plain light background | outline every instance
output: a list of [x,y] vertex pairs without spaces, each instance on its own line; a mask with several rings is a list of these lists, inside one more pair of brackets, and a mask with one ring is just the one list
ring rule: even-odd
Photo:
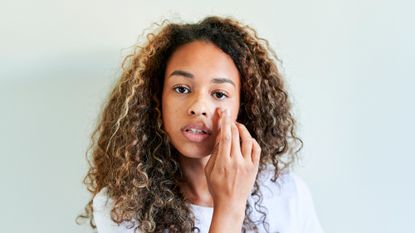
[[286,78],[299,127],[298,134],[306,142],[301,154],[303,158],[296,170],[304,179],[311,189],[319,218],[326,232],[341,233],[357,232],[368,233],[413,232],[415,203],[414,140],[415,61],[414,2],[410,1],[355,0],[275,1],[130,1],[91,1],[71,0],[8,1],[0,0],[0,168],[1,194],[0,232],[8,233],[27,232],[35,233],[54,232],[92,232],[89,227],[75,225],[75,218],[83,209],[90,197],[82,183],[87,167],[85,153],[98,112],[113,83],[119,75],[121,61],[143,32],[154,23],[166,19],[194,22],[208,15],[232,16],[257,29],[259,35],[268,40],[283,62],[281,67]]

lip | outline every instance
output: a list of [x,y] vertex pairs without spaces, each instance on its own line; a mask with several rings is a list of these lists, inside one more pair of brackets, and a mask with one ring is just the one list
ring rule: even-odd
[[[186,138],[190,141],[193,142],[201,142],[208,138],[212,133],[211,129],[208,127],[202,122],[194,122],[196,123],[192,123],[188,124],[181,128],[181,131]],[[190,129],[195,129],[204,131],[204,133],[202,134],[198,134],[187,131]]]

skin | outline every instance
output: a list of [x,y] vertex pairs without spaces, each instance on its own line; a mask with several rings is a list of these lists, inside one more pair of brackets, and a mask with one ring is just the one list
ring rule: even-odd
[[[182,194],[194,204],[212,207],[214,208],[212,220],[209,232],[240,232],[244,216],[246,200],[253,186],[257,174],[260,154],[260,148],[256,140],[252,138],[245,126],[236,122],[240,101],[240,76],[238,70],[230,57],[212,43],[203,41],[195,41],[179,47],[171,56],[166,67],[162,97],[162,105],[163,127],[169,137],[171,143],[180,153],[179,159],[186,181],[181,187]],[[203,122],[211,131],[210,135],[202,142],[191,142],[182,134],[181,127],[193,122]],[[230,222],[237,224],[226,224]]]

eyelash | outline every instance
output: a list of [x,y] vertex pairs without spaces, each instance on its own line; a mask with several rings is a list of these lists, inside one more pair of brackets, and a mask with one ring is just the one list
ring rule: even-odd
[[[189,93],[190,91],[190,89],[185,86],[179,85],[175,86],[174,85],[173,89],[176,93],[181,94],[186,94],[188,93],[184,93],[178,92],[178,88],[183,88],[187,90]],[[230,97],[224,92],[220,91],[215,91],[214,94],[218,93],[226,97],[226,98]],[[222,100],[225,98],[220,98],[216,97],[217,99]]]

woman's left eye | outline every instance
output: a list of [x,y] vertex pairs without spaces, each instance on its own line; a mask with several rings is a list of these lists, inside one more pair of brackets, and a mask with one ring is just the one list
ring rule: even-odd
[[213,95],[218,99],[224,99],[228,97],[224,92],[222,92],[216,91],[218,92],[214,92]]

